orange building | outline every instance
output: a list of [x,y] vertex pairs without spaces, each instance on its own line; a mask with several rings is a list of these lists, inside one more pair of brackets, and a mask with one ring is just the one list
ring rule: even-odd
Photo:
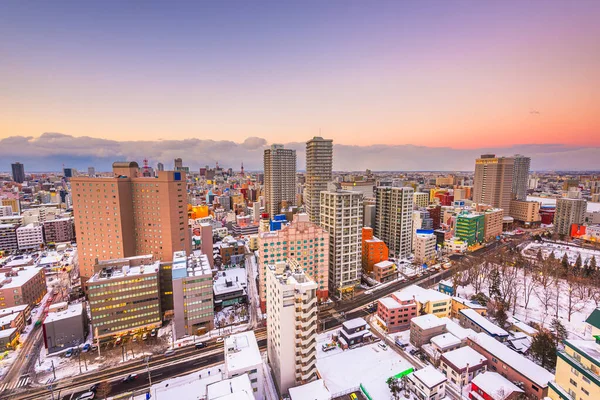
[[373,270],[374,265],[382,261],[388,260],[389,252],[387,245],[381,240],[373,236],[373,229],[369,227],[362,227],[362,264],[363,272],[367,274],[371,274]]
[[113,167],[113,177],[92,178],[88,177],[75,177],[71,179],[74,217],[77,235],[78,255],[80,273],[83,283],[95,274],[94,265],[100,260],[130,257],[138,255],[152,254],[155,259],[165,261],[171,260],[173,252],[181,250],[191,251],[190,232],[188,226],[186,177],[184,172],[159,171],[156,178],[142,177],[137,162],[114,162]]

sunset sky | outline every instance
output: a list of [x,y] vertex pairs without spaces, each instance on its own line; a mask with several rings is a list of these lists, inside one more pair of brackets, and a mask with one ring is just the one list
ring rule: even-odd
[[200,138],[241,142],[252,136],[271,142],[302,142],[319,133],[343,145],[401,144],[464,149],[521,144],[560,144],[572,146],[600,146],[600,1],[305,1],[197,1],[193,2],[97,1],[4,1],[0,3],[0,139],[12,136],[39,137],[44,131],[122,141]]

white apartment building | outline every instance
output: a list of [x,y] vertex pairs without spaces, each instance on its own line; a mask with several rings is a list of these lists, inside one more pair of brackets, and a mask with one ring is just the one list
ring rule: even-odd
[[446,386],[447,378],[441,372],[431,365],[429,365],[424,368],[418,370],[408,375],[408,383],[409,389],[418,399],[440,400],[444,398],[446,393]]
[[227,378],[232,378],[244,374],[248,374],[254,395],[255,400],[265,400],[264,389],[263,363],[255,335],[253,331],[247,331],[240,333],[231,335],[225,339],[224,345],[225,355],[225,374]]
[[360,285],[362,261],[362,236],[363,214],[363,194],[357,192],[341,190],[338,183],[329,183],[327,191],[321,192],[321,213],[320,224],[329,234],[329,296],[343,297],[347,293],[353,293],[355,286]]
[[434,234],[418,233],[415,236],[415,260],[419,263],[429,263],[435,260],[436,250],[436,237]]
[[12,206],[6,205],[7,206],[1,205],[0,206],[0,217],[8,216],[12,216],[13,214]]
[[264,151],[264,185],[266,212],[272,217],[280,213],[281,209],[284,205],[291,206],[296,204],[296,150],[286,149],[282,145],[274,144]]
[[39,249],[41,244],[43,244],[43,228],[41,224],[37,223],[32,223],[18,228],[17,228],[16,232],[17,236],[17,243],[20,250],[31,249]]
[[389,249],[390,255],[399,259],[407,257],[410,254],[412,246],[412,218],[414,191],[411,187],[378,187],[376,199],[376,213],[375,236],[379,238],[385,242]]
[[304,273],[297,263],[293,261],[289,263],[281,262],[270,266],[267,275],[267,349],[268,357],[280,394],[286,394],[290,388],[310,382],[318,378],[317,374],[316,361],[317,313],[317,284]]
[[320,192],[327,190],[327,183],[332,180],[333,145],[331,139],[324,139],[321,137],[315,137],[306,143],[306,169],[305,196],[304,203],[311,222],[319,224],[320,214]]

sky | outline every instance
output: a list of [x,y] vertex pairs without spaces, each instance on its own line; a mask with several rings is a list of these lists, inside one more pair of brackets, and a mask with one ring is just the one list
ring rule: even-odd
[[[316,135],[333,139],[338,146],[355,149],[354,155],[367,157],[375,149],[411,148],[427,158],[447,149],[476,152],[487,148],[509,153],[516,146],[551,154],[558,148],[584,153],[600,147],[600,23],[600,1],[334,1],[124,1],[4,1],[0,2],[0,135],[1,143],[42,143],[57,133],[68,137],[101,140],[97,144],[114,143],[126,157],[139,156],[137,148],[149,148],[147,157],[158,162],[155,147],[195,140],[217,142],[242,148],[247,140],[261,141],[263,147],[273,143],[302,143]],[[66,144],[63,158],[92,162],[87,150]],[[3,153],[27,160],[27,150],[16,147]],[[186,148],[178,150],[201,166],[213,159],[200,160]],[[237,165],[240,160],[224,153],[209,155]],[[372,169],[387,169],[388,162],[374,156]],[[578,155],[572,158],[584,168],[592,168],[594,156],[582,165]],[[435,162],[431,169],[445,169],[446,164]],[[127,144],[138,141],[145,143],[135,147]]]

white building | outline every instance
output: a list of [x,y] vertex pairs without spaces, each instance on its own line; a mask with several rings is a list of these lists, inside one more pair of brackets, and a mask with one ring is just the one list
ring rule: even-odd
[[414,205],[418,208],[427,207],[429,203],[429,193],[421,192],[415,192],[413,195],[413,201]]
[[232,378],[244,374],[248,374],[254,394],[255,400],[264,400],[263,366],[261,356],[255,335],[253,331],[247,331],[241,333],[232,335],[225,339],[224,347],[225,351],[225,373],[227,378]]
[[267,346],[268,358],[280,393],[284,394],[291,388],[317,379],[316,358],[317,298],[316,294],[317,284],[308,277],[296,263],[279,262],[274,266],[270,265],[267,274]]
[[436,237],[433,233],[429,234],[423,233],[417,233],[415,236],[415,260],[420,263],[429,263],[435,260],[436,252]]
[[251,400],[255,399],[254,395],[254,391],[248,375],[244,374],[232,378],[219,381],[206,386],[206,400]]
[[426,367],[416,371],[409,375],[408,374],[409,389],[418,399],[440,400],[445,397],[445,389],[447,378],[439,371],[429,364]]
[[6,206],[0,205],[0,217],[8,216],[12,216],[13,214],[12,206]]
[[17,228],[16,232],[17,236],[17,241],[19,250],[32,249],[39,249],[41,244],[43,244],[43,228],[41,224],[37,223],[32,223],[18,228]]
[[399,259],[407,257],[410,254],[412,246],[412,218],[414,191],[411,187],[378,187],[376,198],[376,213],[375,236],[384,241],[388,247],[391,255]]
[[320,224],[329,234],[329,296],[343,297],[344,293],[351,293],[360,282],[361,277],[362,255],[363,197],[361,193],[342,190],[338,183],[330,183],[327,191],[321,191],[321,213]]

